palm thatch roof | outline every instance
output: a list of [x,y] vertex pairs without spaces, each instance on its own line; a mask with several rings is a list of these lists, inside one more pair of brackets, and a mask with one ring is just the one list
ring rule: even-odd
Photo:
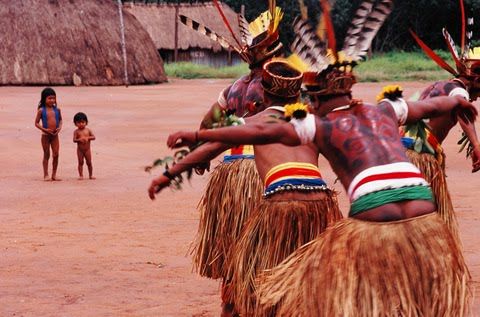
[[[18,1],[0,0],[0,33],[2,45],[0,45],[0,85],[70,85],[74,84],[91,85],[123,85],[124,74],[118,8],[113,0],[24,0]],[[162,61],[150,37],[135,17],[124,10],[124,18],[129,80],[130,84],[158,83],[166,80]]]
[[[125,10],[133,14],[141,23],[150,35],[158,49],[164,49],[173,50],[175,47],[175,6],[179,6],[179,14],[189,17],[201,23],[222,35],[226,37],[231,43],[235,43],[213,3],[207,3],[183,4],[171,4],[163,3],[157,4],[125,3]],[[178,29],[178,49],[183,50],[194,48],[210,49],[217,53],[222,49],[220,45],[201,34],[187,27],[179,22]],[[222,3],[222,7],[237,37],[240,38],[240,34],[237,15],[230,7]]]

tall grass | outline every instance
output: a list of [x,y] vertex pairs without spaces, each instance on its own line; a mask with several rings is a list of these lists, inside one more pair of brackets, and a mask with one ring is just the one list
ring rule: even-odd
[[[433,81],[446,79],[451,77],[448,72],[443,70],[430,59],[421,52],[391,52],[386,54],[377,55],[366,61],[361,63],[355,69],[359,81],[368,82],[397,81]],[[438,56],[439,55],[452,65],[451,57],[445,52],[437,51]]]
[[[375,55],[370,59],[359,64],[355,69],[359,81],[366,82],[401,81],[433,81],[445,79],[451,77],[447,72],[443,70],[421,52],[392,52],[388,53]],[[167,76],[187,79],[204,78],[237,78],[248,73],[248,67],[245,63],[229,67],[223,67],[217,68],[208,66],[182,62],[178,63],[165,64],[165,68]],[[453,65],[448,52],[436,51],[439,55],[452,65]]]
[[225,67],[221,67],[217,68],[208,66],[190,63],[181,62],[179,63],[175,63],[165,64],[165,70],[168,77],[176,77],[185,79],[208,78],[237,78],[243,75],[248,74],[249,70],[247,65],[242,63],[234,66]]

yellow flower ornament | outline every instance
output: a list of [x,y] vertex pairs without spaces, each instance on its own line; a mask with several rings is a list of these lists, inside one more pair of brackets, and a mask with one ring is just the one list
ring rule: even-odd
[[288,122],[289,121],[293,118],[298,119],[302,119],[306,117],[309,112],[308,109],[308,105],[301,103],[294,103],[296,104],[291,104],[284,106],[285,110],[284,115]]
[[377,102],[382,101],[380,100],[386,99],[395,100],[399,98],[402,98],[403,94],[403,91],[400,85],[388,85],[383,88],[381,93],[377,96]]

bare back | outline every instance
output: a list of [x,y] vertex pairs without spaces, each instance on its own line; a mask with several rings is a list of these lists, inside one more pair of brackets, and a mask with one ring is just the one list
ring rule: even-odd
[[387,105],[376,106],[368,105],[358,105],[348,109],[329,113],[325,118],[316,118],[320,123],[321,129],[317,130],[317,140],[320,139],[321,151],[329,161],[345,188],[349,186],[353,178],[362,171],[370,167],[398,162],[408,162],[398,131],[398,126],[393,109]]
[[[345,188],[348,190],[354,178],[366,169],[401,162],[408,162],[398,131],[397,117],[392,107],[385,102],[377,106],[360,104],[344,110],[334,111],[321,118],[317,118],[317,130],[316,139],[321,151],[326,157]],[[431,202],[415,200],[403,202],[389,203],[369,210],[353,217],[371,221],[389,221],[409,218],[434,211],[434,206]]]
[[255,112],[256,104],[263,103],[263,88],[261,84],[262,76],[261,68],[260,70],[252,70],[250,74],[242,77],[233,83],[228,90],[225,97],[228,105],[227,108],[233,112],[238,116],[244,116]]

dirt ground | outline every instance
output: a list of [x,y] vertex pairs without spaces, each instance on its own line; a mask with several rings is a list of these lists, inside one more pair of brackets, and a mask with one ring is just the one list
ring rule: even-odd
[[[154,203],[147,198],[147,188],[153,175],[146,174],[142,168],[154,159],[169,154],[165,142],[168,133],[176,130],[197,128],[201,116],[228,81],[222,80],[173,80],[167,84],[156,86],[126,87],[56,87],[58,102],[63,114],[64,127],[60,135],[61,141],[59,172],[60,182],[44,182],[42,178],[40,132],[34,126],[34,116],[42,87],[0,87],[0,160],[1,164],[0,219],[0,316],[218,316],[220,311],[219,282],[201,278],[193,273],[188,248],[197,228],[198,214],[195,208],[209,176],[198,176],[180,192],[164,191]],[[445,143],[449,185],[458,215],[465,252],[476,286],[480,279],[480,249],[476,246],[479,241],[480,214],[475,202],[480,188],[480,174],[470,174],[470,164],[463,155],[456,153],[459,129],[455,128]],[[89,116],[89,126],[98,138],[92,143],[95,180],[77,180],[75,144],[71,141],[74,128],[72,117],[78,111],[84,111]],[[357,97],[372,101],[383,84],[358,84],[354,90]],[[331,186],[342,192],[341,205],[343,212],[347,212],[347,200],[325,161],[321,160],[322,172]],[[407,96],[424,87],[425,83],[403,84]],[[480,304],[475,304],[474,315],[480,315]]]

